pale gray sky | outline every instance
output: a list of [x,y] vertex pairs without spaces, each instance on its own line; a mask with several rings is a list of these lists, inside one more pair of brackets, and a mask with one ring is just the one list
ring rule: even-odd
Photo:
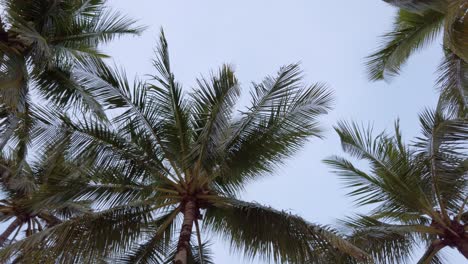
[[[140,37],[117,40],[106,49],[114,58],[116,63],[125,67],[129,74],[154,74],[150,62],[160,27],[164,27],[169,44],[173,69],[178,80],[188,89],[195,85],[195,78],[216,68],[225,62],[235,65],[237,74],[247,93],[251,81],[259,82],[266,74],[274,74],[281,65],[300,61],[305,72],[307,82],[326,82],[336,92],[335,110],[323,120],[327,130],[325,140],[313,139],[295,158],[291,159],[276,173],[248,186],[243,198],[249,201],[255,201],[298,214],[313,222],[332,225],[336,219],[356,211],[337,178],[321,161],[329,155],[342,153],[338,138],[330,127],[341,119],[374,122],[376,130],[391,129],[395,118],[400,117],[405,139],[411,139],[419,133],[417,114],[425,107],[435,105],[437,94],[434,88],[435,70],[442,56],[441,41],[413,57],[403,69],[403,74],[389,83],[382,82],[372,83],[366,79],[363,58],[377,47],[380,35],[390,27],[395,10],[380,0],[345,0],[329,1],[307,0],[240,0],[234,1],[212,0],[185,1],[127,0],[109,0],[111,6],[149,26],[148,30]],[[217,263],[229,264],[250,263],[237,254],[229,254],[228,244],[217,241],[213,247]],[[465,263],[464,258],[455,251],[448,250],[451,264]]]

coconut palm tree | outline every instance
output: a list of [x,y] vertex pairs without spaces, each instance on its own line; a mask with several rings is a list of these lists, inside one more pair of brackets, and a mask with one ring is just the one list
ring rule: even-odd
[[[109,113],[115,116],[109,124],[93,119],[72,122],[59,114],[55,117],[43,118],[40,127],[45,128],[63,148],[67,161],[87,165],[90,177],[85,185],[73,184],[43,192],[44,198],[55,201],[77,201],[84,197],[93,201],[94,214],[75,218],[12,245],[1,252],[2,258],[39,248],[37,241],[59,262],[64,263],[64,251],[75,258],[91,260],[106,259],[116,263],[199,263],[188,261],[198,249],[198,259],[204,259],[205,253],[201,235],[203,230],[215,233],[231,242],[231,247],[249,257],[258,257],[279,262],[301,263],[325,252],[341,252],[364,259],[365,253],[344,240],[330,228],[310,223],[298,216],[255,203],[242,201],[237,198],[248,182],[254,181],[271,172],[299,149],[309,138],[320,136],[317,117],[330,111],[331,93],[323,84],[303,85],[300,67],[295,64],[282,67],[276,76],[270,76],[253,86],[250,106],[238,113],[234,112],[240,93],[240,86],[230,66],[224,65],[210,77],[197,79],[197,88],[186,94],[175,78],[170,66],[166,39],[162,32],[154,65],[158,72],[150,83],[135,81],[133,85],[122,74],[105,67],[95,74],[101,78],[96,84],[117,91],[127,103],[121,111]],[[198,243],[199,247],[195,248],[192,238]],[[56,247],[52,241],[61,241]]]
[[442,96],[446,108],[465,116],[467,112],[468,98],[468,19],[466,15],[468,8],[468,2],[464,0],[384,0],[392,5],[399,8],[393,27],[389,32],[383,35],[383,44],[377,51],[369,56],[367,63],[370,80],[386,80],[398,74],[402,66],[413,53],[433,42],[442,30],[444,33],[444,41],[443,45],[445,56],[438,70],[439,74],[438,85],[442,92]]
[[[50,151],[43,155],[40,159],[33,162],[28,162],[15,152],[9,156],[2,156],[0,159],[0,167],[2,198],[0,202],[0,221],[5,222],[10,221],[9,225],[0,235],[0,247],[6,246],[4,244],[14,242],[18,235],[28,237],[47,228],[60,224],[64,219],[90,212],[87,201],[74,202],[41,204],[34,202],[43,187],[48,185],[49,182],[55,182],[54,186],[59,186],[59,180],[73,177],[81,171],[71,171],[71,166],[64,166],[63,156],[57,155]],[[24,230],[24,234],[20,234],[20,230]]]
[[81,109],[90,110],[103,118],[103,103],[110,98],[106,97],[105,92],[95,87],[88,87],[84,85],[90,77],[87,73],[87,69],[94,67],[94,62],[106,57],[98,48],[100,44],[106,43],[118,36],[130,34],[139,34],[143,28],[134,26],[136,22],[105,7],[105,0],[1,0],[0,7],[3,11],[0,17],[0,94],[2,139],[0,143],[2,149],[5,145],[7,140],[21,124],[21,115],[27,114],[30,103],[29,95],[34,91],[35,96],[41,95],[45,99],[51,101],[64,108],[68,108],[72,105]]
[[[358,205],[374,207],[368,215],[358,215],[344,220],[345,225],[352,228],[353,232],[349,239],[373,255],[378,263],[406,263],[419,244],[425,244],[427,249],[418,263],[444,263],[439,251],[447,247],[455,248],[468,259],[468,211],[466,207],[468,199],[468,155],[467,151],[468,135],[468,124],[466,119],[453,117],[439,108],[435,111],[427,110],[420,115],[422,134],[413,144],[407,146],[404,142],[397,122],[394,135],[383,133],[374,136],[371,128],[362,127],[354,123],[341,122],[335,128],[341,139],[343,150],[355,158],[368,162],[369,166],[368,170],[361,170],[350,161],[337,155],[324,161],[335,169],[347,188],[351,189],[348,195],[355,197]],[[354,263],[348,259],[344,263]]]

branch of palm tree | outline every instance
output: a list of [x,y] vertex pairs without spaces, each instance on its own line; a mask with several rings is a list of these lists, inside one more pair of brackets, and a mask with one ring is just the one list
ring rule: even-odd
[[40,92],[43,97],[51,100],[64,109],[69,108],[76,110],[79,109],[96,114],[100,119],[106,119],[106,115],[103,108],[101,101],[97,94],[93,94],[93,90],[89,89],[80,82],[80,79],[72,69],[64,69],[57,64],[42,71],[34,76],[37,84],[40,88]]
[[[3,0],[2,4],[5,8],[7,15],[6,23],[10,25],[10,29],[19,28],[19,32],[13,30],[14,33],[21,33],[22,28],[27,32],[26,36],[31,36],[42,35],[34,39],[44,39],[52,46],[74,47],[74,45],[85,45],[91,48],[110,41],[116,37],[124,35],[139,35],[145,27],[135,26],[136,21],[124,16],[117,12],[112,12],[106,5],[106,1],[90,1],[74,0],[65,2],[55,3],[49,1],[43,0],[33,2],[20,0],[20,1]],[[35,31],[38,34],[31,34]],[[28,25],[29,21],[33,22]]]
[[127,135],[125,131],[117,132],[115,128],[102,123],[96,120],[86,120],[73,122],[65,117],[59,115],[54,119],[49,110],[49,113],[41,113],[41,125],[43,129],[50,131],[52,139],[43,139],[51,145],[59,141],[64,141],[68,142],[67,149],[68,157],[90,165],[103,171],[116,171],[120,169],[123,174],[126,172],[135,179],[143,180],[153,176],[156,180],[167,182],[165,183],[175,185],[167,176],[165,165],[159,159],[159,153],[155,153],[151,148],[152,145],[143,145],[149,141],[143,142],[131,139],[136,137],[138,139],[138,135]]
[[336,170],[336,171],[345,181],[346,186],[353,189],[349,195],[358,197],[357,201],[359,205],[372,204],[378,204],[376,211],[383,211],[397,213],[419,212],[424,213],[432,212],[433,204],[431,193],[431,184],[420,176],[424,168],[421,164],[417,163],[411,155],[411,151],[406,149],[402,151],[396,142],[399,139],[393,139],[383,133],[373,138],[372,128],[365,129],[354,123],[340,122],[335,129],[341,138],[343,149],[352,156],[368,161],[371,166],[371,174],[366,173],[354,167],[351,162],[343,158],[334,156],[324,161]]
[[445,16],[444,14],[433,10],[426,10],[420,14],[411,12],[404,10],[400,10],[395,19],[394,25],[392,30],[383,36],[384,43],[378,51],[367,57],[367,67],[371,81],[387,79],[398,74],[402,66],[413,53],[434,41],[437,37],[442,27],[442,23]]
[[[347,230],[352,231],[348,237],[349,241],[358,246],[367,250],[373,257],[377,263],[406,263],[410,262],[414,251],[417,247],[418,241],[427,241],[432,244],[432,240],[440,231],[434,228],[421,225],[404,225],[388,224],[380,221],[375,218],[361,215],[355,217],[346,219],[341,221],[342,226]],[[442,256],[433,257],[431,263],[441,263],[439,261]]]
[[24,59],[13,49],[2,43],[0,43],[0,103],[5,107],[10,109],[10,111],[22,111],[25,107],[21,104],[25,101],[29,89],[28,84],[28,75]]
[[[133,258],[126,257],[119,259],[113,259],[114,263],[119,263],[123,264],[130,263],[140,263],[163,264],[170,264],[174,263],[174,258],[177,251],[177,245],[173,245],[168,247],[163,250],[155,251],[153,248],[149,247],[146,249],[151,250],[153,255],[149,256],[148,255],[138,256],[136,251]],[[200,245],[194,245],[193,241],[190,245],[190,251],[188,255],[187,264],[214,264],[213,257],[213,253],[209,250],[210,242],[205,242]],[[204,253],[200,256],[198,253],[200,249]]]
[[[18,56],[23,62],[16,65],[26,70],[23,78],[5,79],[10,81],[3,84],[8,84],[9,97],[1,96],[5,100],[11,97],[18,97],[22,88],[29,79],[35,83],[35,87],[41,94],[62,106],[68,106],[72,103],[78,103],[74,106],[96,113],[101,118],[105,117],[100,103],[102,98],[96,97],[103,92],[88,89],[78,82],[81,78],[76,71],[76,66],[85,60],[92,61],[99,61],[104,55],[98,51],[98,45],[109,41],[116,37],[129,34],[140,34],[144,28],[135,26],[135,21],[110,10],[105,7],[105,1],[94,0],[90,1],[75,0],[58,2],[43,0],[35,1],[13,0],[2,0],[1,4],[5,10],[5,16],[2,22],[7,33],[8,37],[1,45],[9,49],[2,48],[0,54],[2,58],[0,69],[5,72],[11,62],[12,53]],[[23,80],[24,85],[14,84],[11,80]],[[17,75],[22,71],[16,71]],[[7,90],[1,88],[2,92]]]
[[428,177],[423,177],[431,182],[433,186],[433,191],[439,201],[439,205],[446,219],[449,219],[446,210],[457,213],[460,207],[463,202],[468,185],[467,178],[467,171],[463,164],[468,158],[466,151],[468,139],[468,128],[466,119],[462,118],[451,118],[442,112],[427,110],[420,115],[420,121],[422,129],[422,137],[419,137],[415,145],[419,158],[431,165],[428,173]]
[[468,19],[466,13],[468,9],[468,2],[464,0],[456,0],[454,1],[448,1],[447,18],[445,22],[445,45],[451,49],[457,56],[461,58],[466,62],[468,62]]
[[438,86],[441,91],[440,106],[450,114],[460,117],[466,117],[468,114],[468,63],[459,57],[454,53],[447,49],[445,52],[445,56],[443,61],[438,68],[438,72],[439,76],[437,82]]
[[369,217],[362,217],[357,219],[349,219],[343,223],[349,228],[354,229],[348,238],[350,242],[362,248],[366,248],[366,252],[369,252],[377,263],[409,263],[413,251],[416,247],[416,238],[407,228],[403,228],[403,230],[398,230],[398,228],[393,228],[389,225]]
[[144,238],[144,242],[140,243],[135,247],[128,251],[122,256],[116,260],[119,263],[163,263],[169,254],[171,248],[172,249],[171,245],[176,232],[176,227],[179,223],[177,216],[180,211],[180,206],[174,210],[170,211],[156,219],[153,223],[149,224]]
[[443,262],[439,253],[441,249],[443,249],[445,246],[441,241],[437,240],[431,243],[417,263],[418,264],[436,264],[440,263],[442,264]]
[[151,90],[155,93],[154,101],[159,104],[155,108],[154,104],[149,104],[158,118],[153,117],[150,119],[151,129],[160,130],[165,133],[157,134],[157,140],[179,178],[183,178],[179,170],[176,165],[183,171],[187,169],[185,161],[190,151],[188,147],[191,142],[189,130],[190,128],[190,120],[189,102],[184,97],[181,85],[175,81],[174,73],[171,70],[168,46],[163,30],[161,28],[160,40],[156,50],[156,57],[153,61],[153,65],[159,74],[151,76],[158,83],[155,85],[150,85]]
[[195,146],[193,148],[191,153],[198,166],[202,165],[209,170],[215,162],[220,159],[219,146],[223,144],[226,136],[224,132],[230,128],[233,109],[240,94],[238,83],[233,71],[228,65],[224,65],[219,71],[218,75],[210,78],[212,80],[201,79],[197,80],[198,88],[192,95],[193,105],[193,126]]
[[225,199],[220,205],[209,207],[206,210],[204,221],[205,227],[221,236],[226,238],[231,241],[231,248],[242,253],[248,258],[260,257],[267,261],[283,262],[288,261],[295,263],[303,263],[310,258],[314,256],[314,250],[319,251],[338,251],[343,252],[359,259],[364,259],[368,255],[345,240],[328,227],[312,224],[299,217],[283,211],[279,211],[254,203],[250,203],[232,199]]
[[[46,205],[41,207],[32,207],[32,201],[41,185],[45,184],[46,180],[44,176],[47,172],[47,167],[41,166],[45,164],[35,163],[31,164],[21,155],[21,150],[16,150],[16,152],[9,156],[5,156],[1,158],[0,163],[2,170],[1,187],[5,198],[2,201],[2,215],[1,222],[13,218],[18,224],[13,227],[17,230],[14,237],[18,234],[23,225],[27,226],[26,232],[26,236],[29,236],[36,232],[42,231],[42,223],[50,227],[62,221],[58,217],[65,219],[79,215],[89,211],[86,203],[80,202],[63,202],[54,208],[50,208]],[[10,234],[6,233],[5,240]],[[64,168],[63,163],[59,170]],[[56,162],[53,165],[59,167]]]
[[0,124],[0,150],[3,150],[8,142],[14,134],[20,123],[20,120],[16,114],[24,114],[28,99],[28,80],[27,71],[24,65],[24,60],[13,50],[2,43],[0,43],[0,107],[2,114]]
[[30,236],[3,249],[0,253],[0,258],[4,261],[22,252],[34,251],[40,249],[48,251],[47,255],[45,256],[60,262],[67,262],[76,259],[83,259],[87,261],[104,257],[111,252],[115,254],[129,248],[131,242],[135,242],[139,237],[139,232],[145,224],[152,219],[152,210],[143,203],[138,204],[130,204],[98,212],[90,213],[68,220]]
[[[168,101],[160,96],[164,91],[152,85],[148,85],[139,81],[135,81],[133,86],[129,83],[125,75],[106,67],[99,67],[97,72],[98,78],[93,78],[91,82],[94,86],[97,86],[106,91],[107,101],[114,107],[123,107],[126,111],[112,121],[117,124],[117,129],[133,139],[131,140],[147,153],[143,156],[149,157],[153,157],[153,161],[158,160],[161,155],[164,155],[164,160],[171,162],[171,169],[177,169],[175,155],[168,149],[165,134],[172,135],[169,133],[163,133],[168,130],[165,122],[171,122],[168,116],[169,110],[163,108]],[[162,170],[172,178],[174,172],[180,176],[180,171],[171,171],[162,164],[163,160],[160,160],[159,163]],[[169,140],[169,143],[174,142]]]
[[383,0],[386,2],[392,5],[405,10],[417,13],[425,11],[429,9],[437,10],[441,11],[446,10],[446,0]]
[[332,100],[332,93],[322,84],[317,84],[310,86],[304,86],[301,82],[301,72],[297,64],[292,64],[281,68],[276,77],[267,77],[261,84],[254,84],[254,90],[251,94],[252,102],[247,111],[243,112],[240,118],[234,121],[228,131],[226,142],[219,151],[225,155],[225,161],[217,171],[216,181],[226,191],[232,194],[242,189],[246,182],[252,180],[266,172],[271,172],[287,158],[294,154],[309,137],[320,137],[321,130],[316,121],[316,117],[329,111]]
[[[209,246],[212,245],[208,242],[205,242],[200,245],[191,246],[195,244],[196,243],[192,242],[188,257],[187,264],[214,264],[213,257],[213,253],[209,250]],[[169,255],[169,257],[161,264],[170,264],[174,263],[174,258],[176,253],[177,247],[176,249],[175,245],[172,251]],[[203,253],[200,257],[200,254],[199,256],[200,248]]]

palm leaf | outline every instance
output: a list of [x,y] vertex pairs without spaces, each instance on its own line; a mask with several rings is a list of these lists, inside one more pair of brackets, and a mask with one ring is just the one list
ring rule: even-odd
[[404,10],[400,10],[395,20],[393,30],[383,36],[384,43],[379,50],[367,57],[367,67],[370,80],[380,80],[387,79],[398,74],[402,66],[414,52],[424,47],[436,39],[441,29],[442,22],[444,18],[444,14],[433,10],[427,10],[420,14],[408,12]]
[[271,172],[287,158],[293,154],[312,136],[320,137],[320,128],[316,121],[317,117],[329,111],[331,102],[331,93],[322,83],[307,87],[301,84],[300,70],[298,65],[293,64],[281,68],[276,77],[268,77],[260,84],[254,86],[253,99],[251,105],[233,125],[230,130],[223,148],[226,155],[226,161],[218,172],[217,182],[227,189],[237,190],[247,181],[254,179],[265,172]]
[[439,76],[437,82],[438,86],[441,91],[440,103],[442,108],[447,110],[451,114],[461,117],[465,117],[468,113],[467,104],[468,106],[468,63],[449,50],[446,50],[444,60],[440,65],[438,70]]
[[290,261],[293,263],[303,263],[312,256],[314,256],[314,250],[319,251],[332,251],[337,250],[360,259],[367,257],[365,253],[342,238],[327,227],[311,224],[299,217],[283,211],[278,211],[271,208],[252,203],[243,202],[238,200],[229,199],[220,206],[210,207],[206,210],[205,221],[206,227],[223,237],[228,238],[231,242],[232,249],[242,253],[248,258],[260,257],[267,261],[283,262]]

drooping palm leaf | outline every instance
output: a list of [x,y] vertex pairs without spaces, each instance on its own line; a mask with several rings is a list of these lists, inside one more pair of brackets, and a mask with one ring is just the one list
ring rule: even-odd
[[359,259],[363,259],[367,256],[364,252],[343,239],[332,230],[325,226],[312,224],[299,217],[283,211],[278,211],[271,208],[252,203],[243,202],[238,200],[230,199],[220,204],[219,206],[207,208],[205,222],[206,227],[231,241],[231,246],[234,251],[242,252],[244,256],[251,259],[257,257],[259,257],[267,261],[299,263],[305,259],[310,259],[314,254],[310,247],[317,251],[330,251],[337,249]]
[[367,58],[367,67],[369,74],[370,80],[380,80],[387,79],[398,74],[401,68],[407,60],[413,53],[429,44],[435,40],[439,34],[442,24],[444,18],[444,14],[433,10],[427,10],[420,14],[409,12],[405,10],[400,10],[395,18],[394,27],[391,31],[383,36],[384,43],[381,48]]

